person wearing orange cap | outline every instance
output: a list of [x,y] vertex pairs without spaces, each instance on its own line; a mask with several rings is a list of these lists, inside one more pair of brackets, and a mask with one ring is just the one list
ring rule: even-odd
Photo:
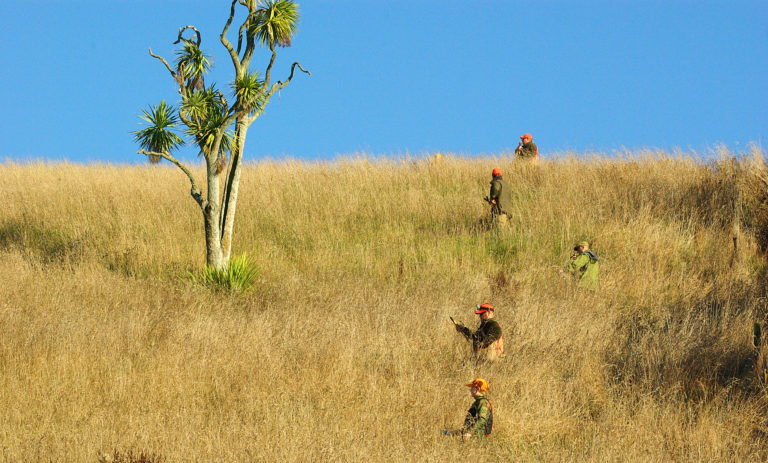
[[460,435],[464,442],[474,437],[479,438],[487,437],[491,434],[493,426],[493,407],[486,395],[489,388],[488,382],[482,378],[477,378],[465,385],[470,388],[470,393],[474,400],[466,415],[462,428],[454,431],[444,430],[441,432],[445,435],[451,436]]
[[472,350],[474,355],[478,358],[482,357],[486,360],[493,361],[497,360],[504,352],[504,344],[501,327],[494,319],[495,308],[490,304],[485,303],[481,305],[477,305],[475,313],[480,317],[480,325],[476,331],[472,331],[467,327],[460,323],[455,324],[456,330],[472,342]]
[[503,181],[501,168],[494,168],[492,171],[492,178],[489,195],[485,199],[491,206],[491,212],[494,218],[502,218],[506,219],[506,207],[509,207],[511,203],[510,198],[510,192],[505,190]]
[[533,163],[537,163],[539,158],[538,149],[536,145],[532,140],[532,136],[529,132],[520,137],[520,141],[518,146],[515,151],[516,158],[519,159],[527,160]]
[[472,437],[485,437],[491,434],[493,426],[493,406],[485,395],[489,388],[488,382],[484,379],[480,378],[476,378],[465,386],[470,387],[470,394],[475,400],[468,411],[464,422],[462,439],[466,440]]

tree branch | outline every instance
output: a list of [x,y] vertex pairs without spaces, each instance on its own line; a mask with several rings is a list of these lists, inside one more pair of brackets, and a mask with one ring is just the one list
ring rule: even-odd
[[170,73],[179,87],[179,92],[183,98],[186,98],[186,85],[183,78],[179,77],[179,75],[175,72],[173,70],[165,59],[162,57],[153,53],[150,46],[149,51],[149,55],[159,60],[163,63]]
[[143,154],[149,156],[158,156],[167,160],[175,165],[185,173],[189,179],[191,184],[191,189],[190,193],[201,208],[205,208],[207,202],[203,197],[198,187],[194,177],[189,169],[174,157],[170,154],[157,152],[146,151],[142,149],[137,152],[139,154]]
[[193,25],[189,25],[179,29],[178,38],[173,44],[178,44],[180,41],[191,42],[191,40],[187,39],[182,36],[183,32],[188,29],[192,29],[196,33],[197,39],[196,45],[200,48],[201,42],[201,34]]
[[[246,46],[241,62],[243,67],[247,70],[249,67],[250,61],[253,55],[256,46],[255,41],[255,31],[247,26],[246,28]],[[245,22],[249,22],[253,13],[249,9],[249,15]]]
[[243,30],[247,27],[248,23],[248,20],[247,20],[243,22],[243,23],[240,27],[238,33],[237,53],[239,57],[242,45]]
[[233,0],[231,6],[230,13],[229,17],[221,34],[222,36],[226,36],[226,34],[234,18],[235,13],[235,9],[237,2],[237,0]]
[[172,69],[166,60],[162,57],[158,55],[155,55],[150,46],[149,51],[149,55],[159,60],[163,63],[174,78],[175,79],[176,78],[176,74]]
[[[239,49],[239,44],[238,47],[238,52],[235,52],[231,43],[227,38],[226,35],[235,15],[235,7],[238,0],[233,0],[231,7],[230,15],[222,32],[220,35],[220,40],[223,45],[229,53],[234,66],[235,67],[236,75],[240,75],[241,71],[241,65],[240,60],[238,55]],[[239,37],[238,44],[240,41]]]
[[307,71],[301,66],[299,62],[294,62],[291,67],[291,71],[289,77],[284,81],[279,81],[274,84],[267,95],[267,98],[271,98],[275,91],[279,90],[283,88],[288,85],[288,84],[292,79],[294,75],[295,69],[297,67],[302,71],[310,76],[311,76],[311,72]]
[[274,63],[276,59],[276,50],[273,44],[270,43],[269,47],[272,53],[269,63],[266,69],[265,73],[264,88],[269,87],[271,78],[271,71]]

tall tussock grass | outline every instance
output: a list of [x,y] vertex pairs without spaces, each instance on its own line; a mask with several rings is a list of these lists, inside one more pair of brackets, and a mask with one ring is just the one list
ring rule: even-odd
[[[214,291],[196,283],[205,274],[202,218],[183,175],[171,166],[127,166],[32,163],[0,165],[0,330],[0,460],[7,461],[234,461],[456,461],[470,458],[494,461],[763,461],[768,459],[768,403],[765,336],[768,229],[768,170],[758,149],[745,153],[720,152],[714,159],[641,151],[607,158],[566,155],[536,166],[515,163],[511,156],[386,159],[350,157],[331,162],[267,161],[249,164],[243,174],[232,252],[249,256],[251,291]],[[448,318],[474,325],[473,306],[492,302],[505,335],[506,357],[494,364],[476,364]],[[477,375],[489,380],[495,419],[493,435],[484,441],[463,444],[440,435],[439,429],[459,426],[471,401],[465,384]],[[601,261],[600,291],[592,294],[557,276],[576,241],[589,240]],[[483,201],[493,167],[500,167],[513,197],[507,226],[494,226]],[[145,449],[139,454],[114,449]]]

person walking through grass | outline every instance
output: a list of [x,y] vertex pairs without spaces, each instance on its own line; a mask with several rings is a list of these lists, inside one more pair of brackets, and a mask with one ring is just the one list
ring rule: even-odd
[[446,430],[441,431],[445,435],[457,435],[461,436],[462,441],[467,441],[473,438],[484,438],[491,434],[493,427],[493,408],[491,403],[486,396],[489,386],[488,382],[482,378],[477,378],[465,385],[470,388],[470,393],[474,400],[468,411],[461,429],[452,431]]
[[580,241],[574,248],[574,252],[569,263],[564,269],[560,269],[558,272],[562,277],[566,271],[578,280],[578,286],[595,291],[598,289],[598,280],[599,262],[598,257],[589,249],[589,242],[585,241]]
[[489,194],[485,199],[491,206],[491,211],[493,218],[503,221],[507,220],[506,212],[506,208],[510,206],[510,191],[506,190],[503,181],[502,172],[500,168],[494,168],[492,171],[492,179],[490,183],[490,190]]
[[480,324],[477,330],[473,331],[464,325],[459,323],[455,324],[456,330],[467,338],[472,344],[472,348],[473,354],[476,358],[491,361],[497,360],[504,352],[504,342],[500,325],[493,319],[495,315],[495,308],[490,304],[485,303],[481,305],[477,305],[475,313],[480,317]]
[[520,137],[521,141],[515,151],[516,158],[520,160],[526,160],[534,164],[538,163],[539,157],[538,149],[536,145],[532,140],[532,136],[529,132]]

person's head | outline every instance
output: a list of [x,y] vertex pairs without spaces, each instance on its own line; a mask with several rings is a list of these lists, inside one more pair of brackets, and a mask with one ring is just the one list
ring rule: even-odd
[[585,252],[589,250],[589,242],[585,241],[581,241],[574,246],[574,251],[581,253]]
[[482,320],[486,320],[490,319],[494,317],[494,308],[491,304],[486,303],[476,306],[475,314],[479,315]]
[[502,176],[502,172],[500,168],[494,168],[492,171],[492,176],[493,178],[500,177]]
[[529,133],[527,133],[520,137],[520,138],[523,143],[523,144],[527,144],[531,142],[532,140],[532,135]]
[[476,378],[471,382],[465,385],[470,388],[470,392],[473,397],[476,397],[483,394],[488,391],[489,387],[488,383],[485,379],[481,378]]

